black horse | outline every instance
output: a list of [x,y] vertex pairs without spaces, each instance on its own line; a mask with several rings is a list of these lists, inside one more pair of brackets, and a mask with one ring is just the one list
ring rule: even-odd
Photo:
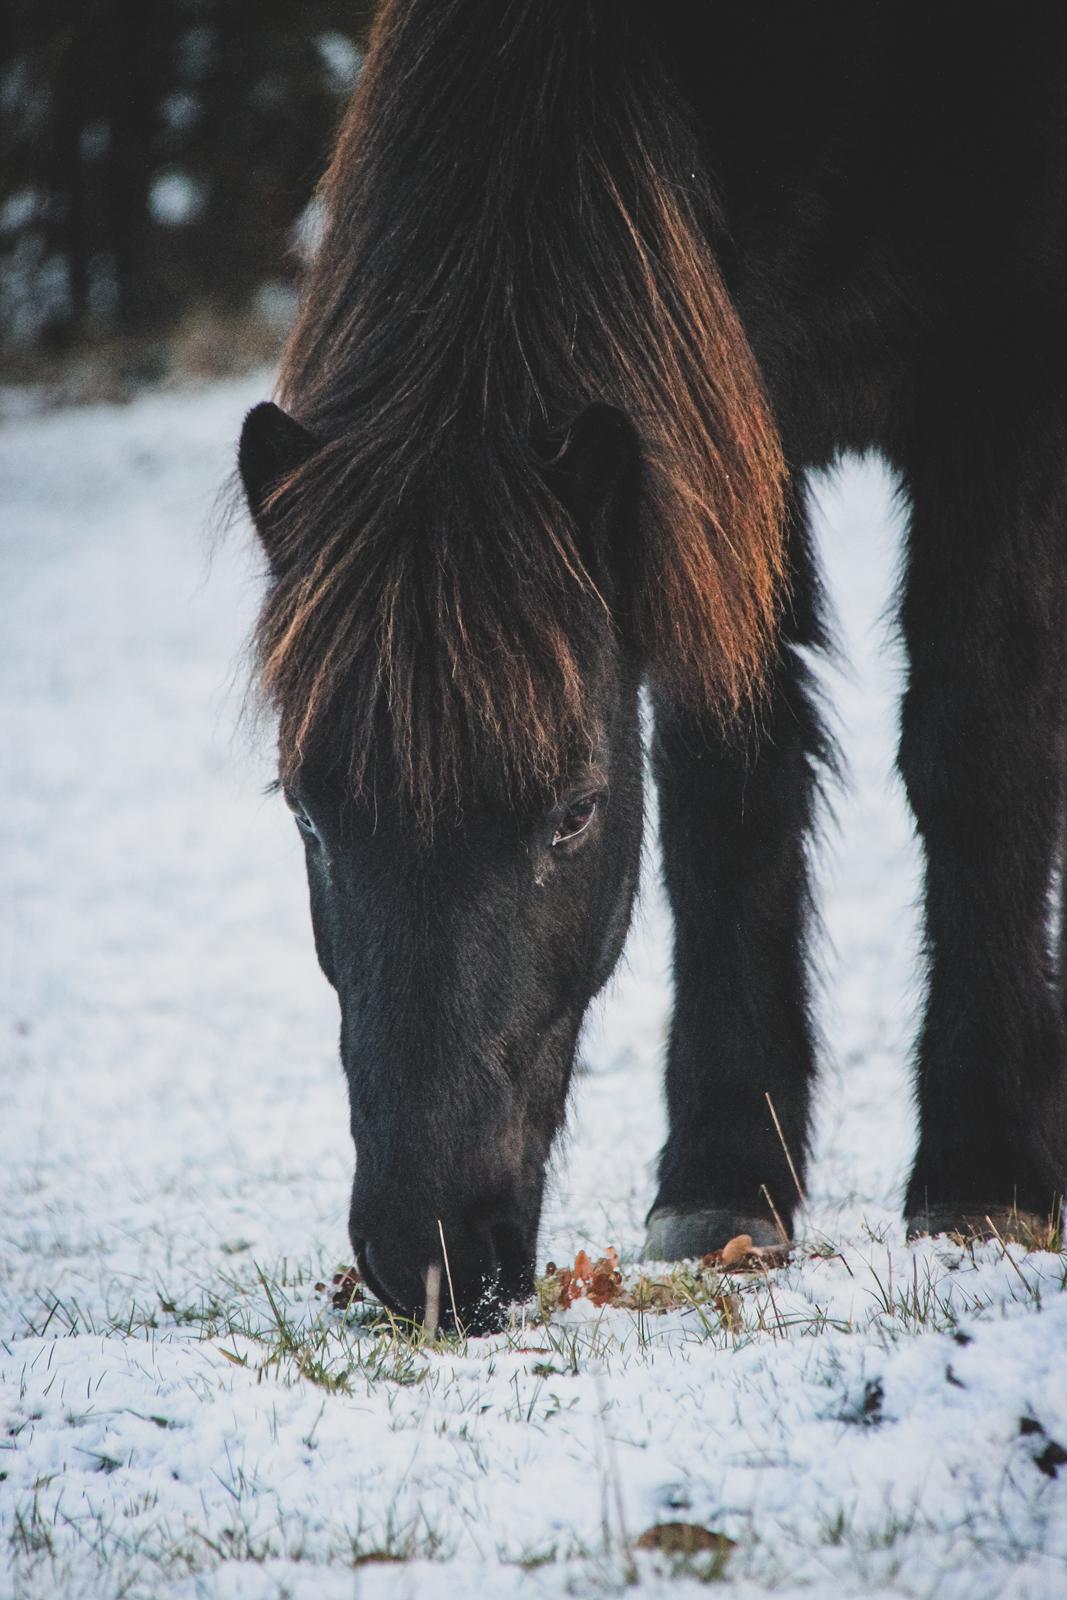
[[899,762],[925,851],[928,1002],[916,1061],[920,1138],[905,1202],[910,1231],[996,1228],[1025,1238],[1057,1216],[1067,1177],[1067,1039],[1059,906],[1067,758],[1067,7],[838,2],[744,5],[708,0],[387,0],[323,191],[326,231],[282,372],[281,400],[251,412],[241,440],[240,470],[273,576],[257,634],[261,684],[279,714],[281,783],[305,841],[317,953],[339,1001],[357,1159],[350,1232],[365,1279],[387,1304],[417,1318],[444,1241],[459,1318],[481,1328],[530,1288],[546,1158],[561,1123],[582,1017],[622,950],[637,876],[643,813],[639,689],[650,687],[665,872],[675,919],[676,1004],[667,1063],[669,1126],[649,1228],[650,1255],[695,1255],[742,1231],[773,1240],[773,1205],[791,1229],[795,1189],[784,1148],[803,1164],[814,1063],[805,946],[809,899],[806,845],[820,771],[830,759],[804,657],[824,642],[803,475],[850,450],[880,449],[898,472],[911,512],[899,622],[909,657]]

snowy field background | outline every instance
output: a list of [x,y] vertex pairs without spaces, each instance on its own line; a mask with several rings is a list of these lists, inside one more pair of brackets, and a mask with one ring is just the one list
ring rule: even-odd
[[[345,1222],[351,1161],[334,1000],[313,959],[299,840],[281,801],[260,794],[271,773],[269,741],[239,730],[244,642],[259,592],[251,541],[240,531],[213,551],[208,528],[244,408],[270,390],[268,377],[189,394],[7,421],[0,432],[3,586],[0,991],[0,1595],[249,1600],[642,1593],[693,1596],[718,1579],[737,1594],[1040,1599],[1067,1594],[1067,1302],[1064,1258],[904,1240],[896,1204],[914,1136],[905,1067],[919,991],[915,968],[917,853],[891,769],[898,667],[882,618],[897,552],[888,478],[871,462],[818,486],[822,537],[848,670],[828,669],[852,780],[822,852],[825,1058],[815,1157],[799,1236],[813,1248],[770,1277],[742,1282],[740,1324],[729,1330],[703,1308],[657,1316],[577,1305],[544,1329],[531,1317],[504,1336],[426,1351],[340,1315],[314,1287],[347,1261]],[[651,849],[642,909],[623,971],[589,1028],[568,1138],[557,1159],[539,1261],[612,1245],[634,1260],[662,1129],[660,1060],[668,997],[668,930]],[[670,1519],[694,1523],[735,1542],[687,1558],[633,1548],[642,1530]]]

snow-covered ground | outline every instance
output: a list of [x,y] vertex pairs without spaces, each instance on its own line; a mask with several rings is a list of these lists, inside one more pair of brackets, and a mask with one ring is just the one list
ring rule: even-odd
[[[826,1050],[815,1157],[801,1233],[819,1252],[742,1285],[740,1324],[728,1329],[704,1308],[653,1316],[580,1304],[552,1323],[440,1350],[415,1350],[394,1335],[343,1321],[314,1287],[347,1259],[345,1219],[351,1161],[334,1001],[313,960],[299,841],[280,800],[263,797],[271,742],[240,725],[241,653],[259,588],[250,541],[239,531],[214,549],[208,530],[243,408],[270,387],[267,379],[130,405],[11,420],[0,432],[3,573],[0,1050],[0,1596],[280,1599],[610,1594],[634,1581],[650,1594],[695,1594],[717,1573],[739,1593],[1034,1600],[1067,1594],[1067,1300],[1063,1257],[904,1242],[896,1205],[913,1138],[905,1065],[919,991],[914,960],[917,856],[891,769],[896,668],[883,621],[896,549],[887,476],[868,463],[819,488],[823,541],[850,671],[829,671],[853,782],[822,847]],[[625,968],[589,1030],[567,1141],[557,1160],[540,1260],[611,1245],[635,1255],[662,1125],[658,1068],[667,1006],[667,927],[650,850],[650,876]],[[643,1529],[672,1519],[700,1525],[737,1542],[687,1559],[632,1549]]]

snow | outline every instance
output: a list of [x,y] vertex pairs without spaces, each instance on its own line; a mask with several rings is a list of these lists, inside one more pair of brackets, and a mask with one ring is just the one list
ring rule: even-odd
[[[348,1259],[345,1223],[351,1160],[334,1000],[313,959],[299,842],[280,800],[265,797],[270,738],[241,718],[244,641],[259,593],[258,563],[244,530],[216,543],[209,532],[243,409],[270,390],[260,379],[89,410],[12,418],[0,432],[0,494],[6,621],[1,644],[4,910],[0,928],[0,1595],[254,1600],[616,1593],[634,1576],[648,1595],[702,1593],[708,1566],[628,1549],[644,1528],[670,1519],[699,1523],[736,1541],[724,1570],[736,1594],[1037,1599],[1067,1593],[1067,1424],[1065,1259],[903,1238],[897,1206],[914,1136],[906,1067],[920,987],[916,963],[917,853],[891,769],[899,667],[882,620],[897,551],[891,484],[877,462],[856,463],[815,492],[847,669],[826,668],[853,781],[821,846],[824,1072],[803,1237],[812,1248],[779,1272],[742,1283],[742,1328],[732,1333],[696,1310],[642,1316],[580,1303],[543,1329],[531,1316],[508,1335],[435,1352],[345,1321],[313,1287]],[[614,1246],[634,1260],[663,1128],[658,1067],[668,1006],[667,925],[650,844],[647,884],[624,970],[589,1027],[569,1131],[556,1161],[539,1259]]]
[[206,197],[205,186],[186,172],[172,168],[158,173],[153,179],[149,195],[149,211],[154,221],[165,226],[181,226],[196,220],[203,211]]

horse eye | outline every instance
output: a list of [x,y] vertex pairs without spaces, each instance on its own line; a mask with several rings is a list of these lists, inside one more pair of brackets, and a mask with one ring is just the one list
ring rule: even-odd
[[586,831],[595,816],[597,808],[597,797],[589,794],[570,803],[557,824],[552,839],[552,846],[556,847],[576,838]]
[[317,830],[314,823],[299,800],[293,794],[285,793],[285,800],[297,825],[301,832],[310,837],[317,838]]

